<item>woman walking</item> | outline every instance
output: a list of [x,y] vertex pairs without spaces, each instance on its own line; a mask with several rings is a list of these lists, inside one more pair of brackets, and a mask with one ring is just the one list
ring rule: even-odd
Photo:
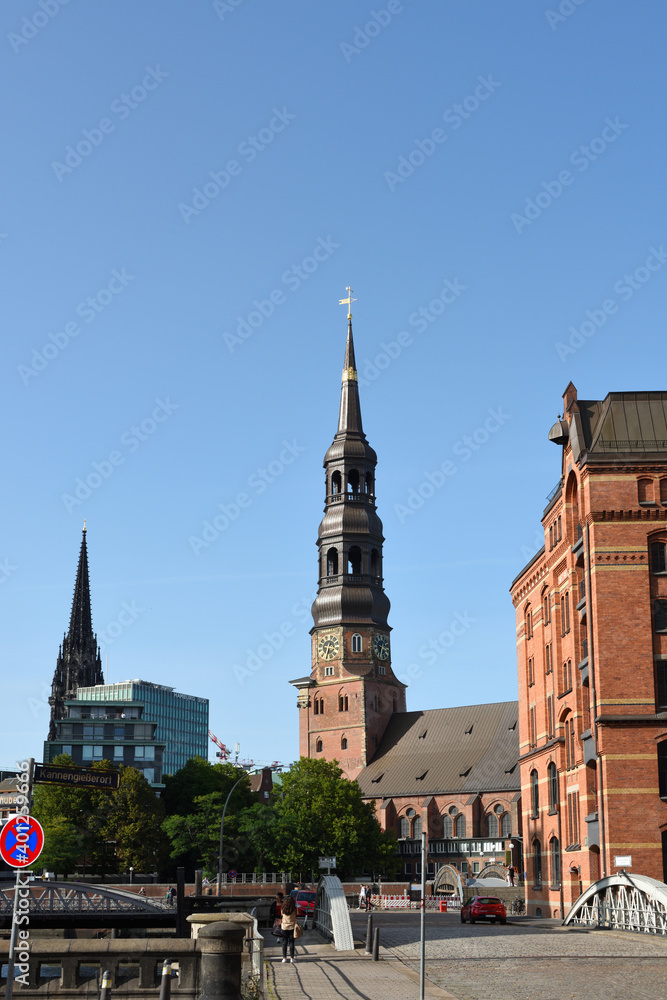
[[287,962],[287,948],[289,942],[290,952],[290,961],[293,965],[295,961],[294,955],[295,949],[294,933],[297,922],[297,907],[294,899],[291,895],[285,901],[282,908],[282,917],[281,921],[282,937],[283,963]]

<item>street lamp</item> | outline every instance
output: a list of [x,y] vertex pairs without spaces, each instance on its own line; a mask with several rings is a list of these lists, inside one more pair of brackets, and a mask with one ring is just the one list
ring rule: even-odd
[[133,884],[133,873],[134,869],[132,865],[129,868],[129,884]]
[[231,796],[234,790],[246,776],[245,772],[235,783],[230,790],[223,808],[221,822],[219,852],[217,880],[217,895],[221,896],[222,874],[224,821],[227,807]]

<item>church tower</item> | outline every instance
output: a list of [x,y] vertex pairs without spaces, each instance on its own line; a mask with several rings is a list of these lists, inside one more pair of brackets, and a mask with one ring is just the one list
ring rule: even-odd
[[318,593],[312,607],[312,675],[290,682],[299,690],[300,756],[338,760],[347,778],[354,779],[373,755],[393,712],[405,712],[405,686],[392,674],[389,627],[387,620],[390,604],[383,588],[382,548],[384,536],[375,501],[375,473],[377,458],[363,431],[353,342],[351,308],[352,294],[349,288],[349,312],[338,427],[332,444],[325,456],[325,508],[318,535]]
[[85,521],[83,532],[69,627],[69,631],[64,637],[60,648],[49,701],[51,708],[50,726],[48,739],[53,740],[56,735],[55,720],[65,718],[65,701],[74,697],[78,686],[90,686],[104,683],[100,654],[96,636],[93,632],[92,623]]

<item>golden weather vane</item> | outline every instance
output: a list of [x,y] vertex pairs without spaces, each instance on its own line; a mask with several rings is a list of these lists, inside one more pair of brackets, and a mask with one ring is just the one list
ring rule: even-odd
[[345,287],[348,292],[348,297],[339,300],[339,304],[348,304],[348,319],[351,319],[352,316],[351,311],[351,306],[353,301],[357,301],[357,299],[352,297],[354,291],[349,286]]

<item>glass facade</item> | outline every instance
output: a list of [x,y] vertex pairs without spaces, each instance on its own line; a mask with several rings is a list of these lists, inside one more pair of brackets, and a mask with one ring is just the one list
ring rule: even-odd
[[152,786],[161,787],[163,775],[176,773],[192,756],[208,757],[208,700],[176,692],[173,688],[139,680],[78,688],[76,698],[66,701],[67,719],[58,720],[56,739],[44,744],[44,761],[48,763],[59,753],[69,753],[77,765],[104,759],[134,767],[142,771]]

